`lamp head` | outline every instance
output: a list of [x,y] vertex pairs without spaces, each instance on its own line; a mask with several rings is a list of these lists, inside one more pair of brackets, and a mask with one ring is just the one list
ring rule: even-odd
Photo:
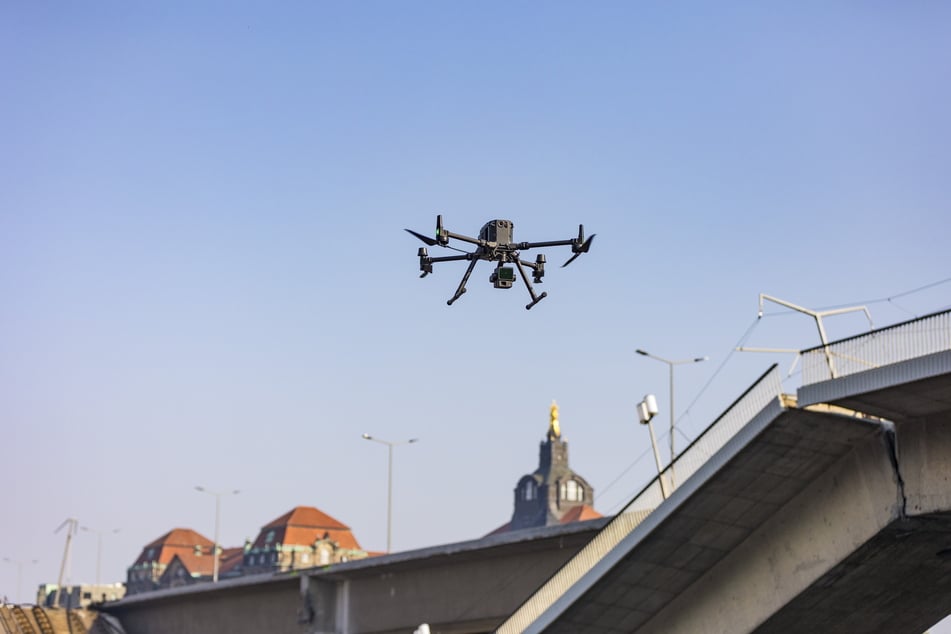
[[643,400],[637,405],[638,416],[641,424],[648,424],[659,411],[657,405],[656,399],[654,395],[650,394],[645,396]]

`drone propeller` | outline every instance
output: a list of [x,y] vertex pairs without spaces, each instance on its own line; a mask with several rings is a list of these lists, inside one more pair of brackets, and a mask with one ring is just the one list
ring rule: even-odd
[[575,254],[565,262],[561,267],[564,268],[583,253],[587,253],[596,234],[592,234],[586,241],[584,238],[583,225],[579,225],[579,233],[578,238],[572,246],[572,252]]
[[428,237],[416,232],[409,229],[404,229],[409,233],[418,238],[422,241],[429,246],[434,246],[437,244],[437,240]]

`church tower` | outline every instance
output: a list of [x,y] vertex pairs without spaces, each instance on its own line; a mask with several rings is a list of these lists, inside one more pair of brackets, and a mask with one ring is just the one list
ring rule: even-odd
[[550,423],[545,439],[540,443],[538,468],[534,472],[519,479],[514,491],[514,510],[511,522],[497,532],[552,525],[601,517],[593,508],[594,490],[586,480],[571,470],[568,458],[568,443],[562,438],[557,405],[553,400],[550,410]]

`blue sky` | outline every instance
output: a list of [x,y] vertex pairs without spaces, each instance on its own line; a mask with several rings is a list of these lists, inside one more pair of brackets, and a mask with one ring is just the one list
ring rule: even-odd
[[[176,526],[213,534],[214,502],[192,487],[243,490],[224,504],[222,541],[236,545],[297,504],[313,505],[346,522],[367,549],[385,548],[386,451],[359,436],[422,440],[396,452],[393,544],[399,550],[476,538],[509,520],[515,481],[535,468],[550,402],[557,398],[573,466],[596,487],[598,510],[611,512],[650,478],[647,435],[636,424],[634,405],[648,391],[667,403],[667,367],[634,354],[636,347],[673,359],[707,355],[711,361],[677,370],[677,409],[684,446],[774,360],[789,365],[792,357],[730,353],[755,319],[759,292],[813,308],[867,303],[878,326],[949,307],[950,283],[879,301],[948,279],[951,59],[946,42],[951,8],[939,2],[743,3],[424,3],[155,3],[152,7],[102,2],[82,5],[7,3],[0,9],[0,333],[0,418],[6,450],[0,476],[19,521],[0,525],[0,556],[41,561],[24,572],[24,589],[57,577],[63,540],[52,531],[69,515],[92,527],[122,531],[105,542],[102,576],[119,581],[144,544]],[[548,249],[547,299],[528,312],[524,290],[492,290],[487,264],[476,269],[464,298],[446,307],[465,264],[448,264],[417,280],[416,242],[403,228],[429,233],[439,212],[450,230],[473,235],[489,218],[512,218],[518,240],[569,239],[581,223],[597,236],[591,252],[563,270],[567,250]],[[747,345],[803,349],[819,342],[808,318],[773,306],[751,332]],[[73,555],[73,581],[93,579],[96,540],[80,533]],[[867,329],[864,318],[853,315],[828,320],[833,338]],[[15,594],[15,567],[0,566],[0,593]]]

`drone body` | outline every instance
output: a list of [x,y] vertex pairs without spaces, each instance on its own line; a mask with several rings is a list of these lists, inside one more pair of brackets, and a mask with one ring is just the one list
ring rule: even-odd
[[469,265],[454,295],[446,302],[451,305],[466,292],[466,284],[477,262],[483,260],[497,263],[494,271],[489,278],[495,288],[511,288],[515,281],[515,270],[517,269],[528,290],[532,300],[525,308],[530,309],[548,294],[536,294],[525,270],[530,268],[535,285],[541,283],[545,272],[545,255],[538,254],[534,263],[519,259],[520,251],[535,248],[554,246],[570,246],[574,255],[562,266],[566,266],[583,253],[587,253],[595,236],[584,239],[583,226],[579,224],[579,233],[576,239],[541,242],[514,242],[514,224],[511,220],[498,219],[487,222],[480,231],[478,239],[445,230],[442,224],[442,215],[437,215],[436,238],[430,238],[411,230],[405,229],[429,246],[439,246],[460,251],[449,245],[450,238],[476,245],[476,250],[455,256],[430,257],[426,248],[420,247],[419,252],[421,277],[433,273],[433,263],[468,260]]

